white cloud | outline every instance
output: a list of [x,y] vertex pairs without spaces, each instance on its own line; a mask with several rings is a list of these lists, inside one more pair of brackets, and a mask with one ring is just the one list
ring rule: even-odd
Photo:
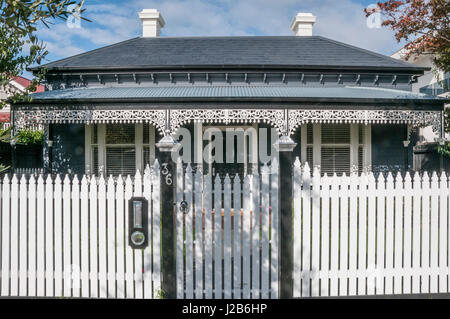
[[69,29],[65,23],[59,23],[48,29],[42,28],[39,34],[47,43],[52,58],[61,58],[135,37],[141,35],[141,26],[137,13],[144,8],[158,8],[166,20],[166,26],[162,31],[162,36],[207,36],[246,35],[291,35],[290,24],[297,11],[310,12],[317,16],[317,22],[314,28],[314,34],[319,35],[385,54],[390,54],[401,47],[396,42],[391,31],[384,28],[380,29],[369,29],[366,24],[366,20],[363,10],[364,6],[355,0],[247,0],[243,1],[233,0],[218,0],[214,1],[202,0],[133,0],[120,3],[113,2],[101,4],[87,4],[86,17],[92,20],[92,23],[82,21],[82,29]]

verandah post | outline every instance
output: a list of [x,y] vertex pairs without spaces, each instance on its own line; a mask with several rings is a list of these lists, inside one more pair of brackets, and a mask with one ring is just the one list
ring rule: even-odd
[[162,248],[161,252],[162,272],[162,290],[164,299],[176,299],[176,266],[175,262],[176,258],[176,233],[175,196],[176,164],[172,159],[172,152],[176,152],[179,146],[178,142],[171,136],[168,130],[165,135],[156,145],[159,150],[159,160],[161,167],[161,212],[162,234]]
[[292,209],[293,205],[292,173],[293,165],[293,151],[297,143],[293,142],[289,136],[283,135],[279,139],[274,145],[279,153],[279,196],[280,214],[279,223],[279,237],[280,248],[279,253],[279,263],[280,299],[288,299],[293,297],[293,213]]

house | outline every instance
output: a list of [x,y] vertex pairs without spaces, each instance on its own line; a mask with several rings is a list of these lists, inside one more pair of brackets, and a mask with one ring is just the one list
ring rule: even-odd
[[[46,168],[55,173],[134,174],[136,169],[142,169],[158,155],[156,144],[164,136],[177,136],[183,127],[189,134],[181,138],[192,143],[183,152],[184,160],[201,164],[206,143],[213,141],[211,127],[219,131],[236,128],[257,133],[246,133],[241,152],[227,149],[225,155],[246,154],[239,163],[228,163],[223,159],[205,163],[204,169],[222,173],[246,173],[258,167],[261,163],[252,156],[265,149],[269,155],[278,135],[292,139],[296,144],[294,155],[329,174],[368,170],[376,172],[403,171],[412,167],[412,148],[417,140],[417,127],[428,127],[440,137],[443,131],[443,109],[446,99],[412,91],[418,77],[429,69],[313,34],[316,17],[309,13],[299,13],[290,24],[294,36],[199,37],[160,37],[160,30],[166,25],[162,16],[156,9],[145,9],[138,14],[142,22],[142,36],[30,69],[35,72],[44,67],[48,70],[46,78],[47,91],[34,94],[32,102],[13,105],[14,122],[17,128],[36,123],[45,125],[46,147],[44,153]],[[277,129],[275,137],[262,129]]]
[[[0,88],[0,100],[5,100],[9,97],[12,92],[23,92],[31,85],[31,81],[21,76],[18,76],[11,80],[9,84],[8,83],[9,88]],[[0,110],[0,125],[4,128],[9,127],[10,123],[10,107],[8,106]],[[42,92],[46,89],[42,84],[37,87],[36,93]]]
[[[412,92],[416,92],[421,93],[443,97],[448,97],[450,88],[450,74],[436,68],[433,62],[434,55],[429,54],[425,54],[418,56],[415,55],[406,60],[404,49],[401,49],[391,55],[391,57],[405,61],[415,65],[428,68],[424,73],[424,74],[418,77],[416,82],[412,84]],[[419,134],[421,142],[434,142],[439,136],[432,131],[429,127],[426,127],[421,129]]]

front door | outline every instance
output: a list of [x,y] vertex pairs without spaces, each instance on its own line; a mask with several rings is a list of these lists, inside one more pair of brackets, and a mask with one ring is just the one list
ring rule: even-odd
[[[203,130],[205,138],[203,141],[203,149],[205,150],[204,163],[205,172],[209,172],[213,175],[218,175],[223,177],[227,174],[234,177],[237,173],[242,179],[246,174],[251,174],[254,168],[257,167],[257,146],[258,148],[257,125],[254,126],[204,126]],[[208,149],[208,144],[215,146]]]

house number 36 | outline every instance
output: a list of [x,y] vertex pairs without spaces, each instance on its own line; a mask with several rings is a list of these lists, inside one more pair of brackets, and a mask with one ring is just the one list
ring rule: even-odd
[[165,176],[165,181],[168,186],[172,185],[172,175],[169,171],[168,167],[168,163],[163,163],[162,165],[162,169],[161,173]]

